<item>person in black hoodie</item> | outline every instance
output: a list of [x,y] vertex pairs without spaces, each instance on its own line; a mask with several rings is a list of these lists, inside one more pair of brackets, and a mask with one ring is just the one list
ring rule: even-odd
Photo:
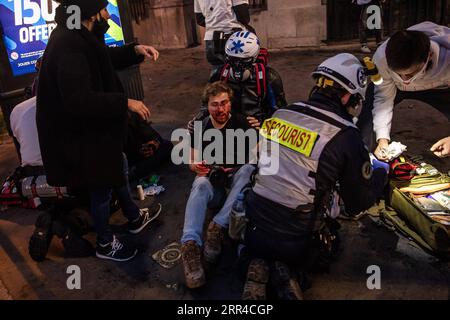
[[[157,52],[150,46],[131,44],[116,48],[108,48],[104,42],[104,35],[108,29],[109,12],[105,9],[108,4],[107,0],[61,0],[56,12],[55,19],[58,25],[52,33],[43,57],[39,78],[36,119],[42,156],[48,183],[54,186],[68,186],[74,188],[89,190],[91,209],[97,233],[97,248],[96,253],[99,258],[123,261],[133,258],[137,252],[135,248],[119,240],[112,232],[109,225],[111,193],[114,188],[125,216],[129,219],[129,231],[134,234],[139,232],[160,213],[161,208],[159,204],[153,209],[141,209],[132,201],[126,176],[127,162],[123,152],[129,111],[136,113],[144,120],[149,120],[150,110],[141,102],[127,98],[115,71],[143,61],[145,56],[157,59]],[[73,6],[79,6],[81,17],[74,15]],[[82,21],[77,27],[77,17]]]

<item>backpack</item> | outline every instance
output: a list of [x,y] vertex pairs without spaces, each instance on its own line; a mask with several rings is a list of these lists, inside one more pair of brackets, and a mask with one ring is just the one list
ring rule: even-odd
[[18,166],[12,175],[6,178],[1,187],[0,198],[0,206],[8,207],[9,206],[21,206],[28,209],[34,209],[38,208],[42,205],[50,204],[56,201],[74,199],[74,197],[66,187],[53,187],[48,185],[45,174],[44,168],[38,166],[34,167],[28,166],[24,167]]
[[[0,194],[0,206],[6,208],[9,206],[21,206],[25,208],[36,208],[39,204],[39,202],[30,201],[25,197],[23,196],[21,188],[21,179],[24,177],[25,173],[28,169],[28,167],[22,167],[20,166],[15,169],[13,173],[5,179],[1,185]],[[30,168],[35,168],[34,166]]]
[[5,207],[12,206],[16,206],[23,205],[24,201],[24,200],[20,193],[18,189],[18,185],[13,175],[6,178],[1,187],[0,200],[0,206]]
[[31,199],[36,198],[40,198],[44,200],[49,200],[53,199],[56,200],[60,200],[66,198],[71,197],[66,187],[55,187],[48,185],[47,180],[45,175],[35,175],[26,177],[21,180],[21,187],[22,195],[26,198]]

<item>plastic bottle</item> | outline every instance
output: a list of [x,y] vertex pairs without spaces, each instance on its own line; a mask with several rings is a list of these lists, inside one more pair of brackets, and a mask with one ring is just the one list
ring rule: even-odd
[[243,193],[239,193],[234,203],[230,214],[229,235],[231,239],[236,240],[243,240],[243,234],[245,230],[246,220],[245,216],[246,216],[244,200],[245,200],[245,196]]
[[142,185],[137,185],[137,191],[138,199],[141,201],[145,200],[145,196],[144,191]]

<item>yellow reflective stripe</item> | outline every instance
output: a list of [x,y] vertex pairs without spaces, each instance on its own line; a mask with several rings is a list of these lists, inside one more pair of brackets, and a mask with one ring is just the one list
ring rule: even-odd
[[310,156],[318,137],[318,133],[306,129],[284,120],[275,117],[265,120],[259,133],[264,137],[302,154],[308,157]]

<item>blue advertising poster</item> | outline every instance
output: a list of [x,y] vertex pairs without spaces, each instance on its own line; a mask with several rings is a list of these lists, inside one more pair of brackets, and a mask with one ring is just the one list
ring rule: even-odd
[[108,21],[110,27],[108,31],[105,36],[105,41],[108,46],[120,46],[124,45],[125,41],[124,40],[124,36],[122,28],[122,22],[121,24],[119,9],[117,4],[117,0],[108,0],[109,4],[108,3],[107,9],[111,17]]
[[[0,0],[0,25],[3,31],[3,40],[7,52],[13,75],[18,76],[35,72],[34,66],[36,61],[43,53],[47,44],[50,35],[56,26],[54,20],[55,10],[58,4],[51,0]],[[109,20],[110,28],[105,36],[106,44],[112,46],[119,46],[124,44],[124,40],[117,0],[109,0],[108,8],[112,19]]]

